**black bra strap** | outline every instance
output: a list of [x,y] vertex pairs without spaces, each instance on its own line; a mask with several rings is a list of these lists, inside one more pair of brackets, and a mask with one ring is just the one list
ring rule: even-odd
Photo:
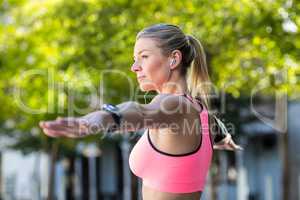
[[189,99],[192,103],[194,103],[194,99],[195,99],[198,104],[198,106],[199,104],[202,109],[203,111],[204,107],[203,103],[201,99],[196,97],[194,98],[192,96],[185,93],[183,95]]

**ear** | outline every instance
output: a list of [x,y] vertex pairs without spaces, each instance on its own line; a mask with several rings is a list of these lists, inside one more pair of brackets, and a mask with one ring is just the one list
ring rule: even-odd
[[170,69],[174,69],[180,65],[182,60],[182,55],[181,51],[177,50],[176,50],[172,51],[172,52],[169,57],[170,57]]

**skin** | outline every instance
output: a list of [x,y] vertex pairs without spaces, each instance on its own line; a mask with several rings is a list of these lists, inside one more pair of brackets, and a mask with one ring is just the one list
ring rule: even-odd
[[[193,151],[199,145],[201,129],[199,128],[193,129],[188,133],[183,124],[185,120],[191,127],[195,124],[200,128],[199,113],[202,107],[196,102],[192,102],[182,96],[176,94],[188,93],[186,80],[180,73],[182,55],[180,51],[176,50],[167,56],[162,53],[155,40],[148,38],[141,38],[136,41],[134,48],[134,62],[131,68],[132,72],[136,73],[138,80],[139,86],[142,91],[155,91],[158,93],[149,104],[139,104],[135,102],[127,102],[117,105],[123,117],[123,122],[131,125],[122,125],[123,130],[130,131],[135,131],[147,128],[149,129],[151,139],[156,148],[172,154],[180,154]],[[58,118],[52,121],[40,122],[40,126],[45,134],[52,137],[69,137],[76,138],[99,132],[113,122],[112,116],[104,111],[95,111],[84,116],[76,118],[72,117],[64,118]],[[156,199],[157,200],[195,200],[199,200],[201,195],[201,190],[193,193],[178,194],[161,192],[143,185],[142,190],[144,200]],[[230,136],[229,136],[213,147],[219,149],[237,150],[241,148],[234,143]],[[159,128],[162,124],[167,125],[168,128]]]
[[[138,77],[142,76],[146,77],[139,80],[141,90],[145,91],[156,90],[159,94],[164,93],[168,94],[187,93],[187,87],[185,78],[180,75],[178,62],[179,64],[181,60],[181,53],[178,51],[174,51],[171,56],[167,57],[162,54],[160,49],[157,47],[157,43],[152,39],[146,38],[141,38],[135,43],[134,52],[135,62],[132,67],[131,70],[136,73]],[[184,131],[182,127],[178,130],[158,129],[151,129],[149,130],[152,141],[157,148],[165,152],[176,154],[190,152],[199,146],[200,136],[196,133],[192,133],[187,136],[180,134]],[[143,200],[151,199],[166,200],[186,199],[187,200],[200,199],[201,191],[183,194],[176,194],[158,191],[144,185],[142,187]],[[193,107],[193,117],[201,110],[200,106],[198,107]],[[193,122],[193,118],[186,113],[185,118],[191,123]],[[178,125],[183,123],[182,115],[176,120]],[[185,102],[185,105],[189,105],[189,102]]]

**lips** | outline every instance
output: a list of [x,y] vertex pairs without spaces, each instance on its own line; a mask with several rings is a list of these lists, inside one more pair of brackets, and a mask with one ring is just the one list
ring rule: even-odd
[[144,76],[140,76],[136,78],[139,80],[140,80],[146,77]]

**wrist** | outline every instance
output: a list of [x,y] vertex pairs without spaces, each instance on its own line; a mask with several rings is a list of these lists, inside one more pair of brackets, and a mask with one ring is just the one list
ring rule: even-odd
[[101,106],[101,110],[104,112],[105,112],[110,116],[106,118],[106,125],[105,130],[108,132],[113,132],[119,129],[121,124],[122,116],[120,112],[118,107],[114,105],[110,104],[104,104]]
[[101,125],[103,130],[106,130],[109,125],[114,124],[114,120],[110,113],[109,113],[106,111],[100,110],[102,111],[98,111],[101,117],[100,125]]
[[85,126],[87,129],[87,135],[96,134],[101,132],[104,131],[107,126],[108,123],[111,123],[109,114],[104,111],[95,111],[93,112],[88,114],[82,117],[81,118],[80,120],[84,127]]

